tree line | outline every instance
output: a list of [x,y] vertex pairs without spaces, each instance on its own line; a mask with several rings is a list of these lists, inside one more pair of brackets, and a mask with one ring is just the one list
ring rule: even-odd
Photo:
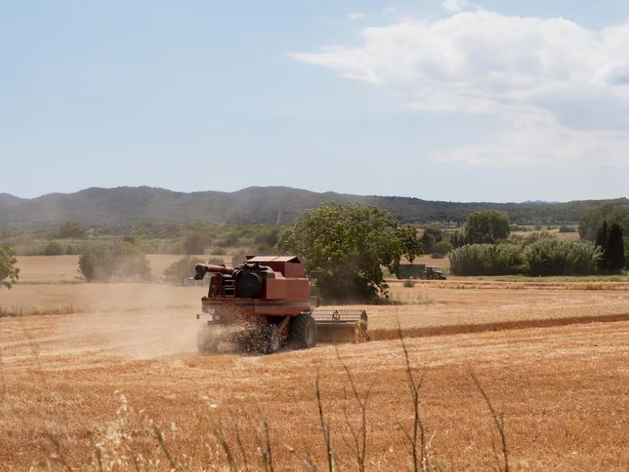
[[[450,234],[436,228],[428,228],[421,234],[413,224],[400,225],[390,213],[375,206],[361,203],[324,203],[315,209],[304,211],[292,226],[284,228],[266,226],[253,231],[249,228],[221,229],[219,241],[227,245],[234,244],[245,236],[259,245],[260,252],[280,252],[298,254],[304,262],[309,275],[316,283],[316,290],[328,301],[375,301],[387,296],[388,287],[385,280],[385,271],[394,276],[398,275],[403,257],[412,263],[419,254],[440,250],[449,255],[452,272],[458,275],[491,275],[524,274],[537,276],[558,275],[580,275],[618,273],[627,266],[625,255],[629,255],[629,238],[623,238],[623,210],[603,208],[584,214],[579,231],[587,237],[582,241],[561,241],[548,232],[534,233],[520,240],[510,237],[511,227],[509,217],[504,213],[493,210],[483,210],[472,213],[460,230]],[[79,270],[88,281],[121,278],[150,279],[150,269],[145,251],[135,243],[133,235],[85,247],[79,259]],[[0,249],[0,283],[8,287],[18,279],[19,272],[15,267],[15,252],[6,246]],[[201,224],[194,231],[181,232],[183,249],[189,254],[203,254],[209,242]],[[85,237],[87,231],[79,225],[65,224],[58,230],[74,237]],[[171,274],[179,274],[194,262],[190,257],[171,270]],[[594,240],[588,240],[592,235],[589,227],[593,221],[598,224]],[[136,236],[152,229],[149,224],[136,228]]]
[[[508,239],[510,226],[507,215],[496,212],[479,212],[470,216],[463,232],[453,235],[454,248],[449,254],[452,272],[457,275],[506,275],[523,274],[533,276],[610,274],[620,273],[622,269],[629,266],[629,258],[624,257],[626,252],[629,257],[629,251],[625,251],[625,247],[629,247],[629,238],[623,238],[623,229],[619,223],[608,224],[605,219],[598,223],[596,241],[560,241],[555,235],[546,232],[536,233],[520,241]],[[588,234],[590,230],[580,229]]]

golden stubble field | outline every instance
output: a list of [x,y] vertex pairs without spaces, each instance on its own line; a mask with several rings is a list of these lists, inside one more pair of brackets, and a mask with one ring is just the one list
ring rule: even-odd
[[[453,283],[419,283],[411,289],[392,283],[392,296],[408,304],[368,307],[371,334],[378,340],[363,345],[319,346],[310,351],[286,352],[271,356],[252,356],[226,351],[214,356],[200,356],[195,353],[196,313],[203,289],[153,284],[33,284],[0,291],[0,308],[16,307],[54,309],[74,305],[74,314],[0,318],[0,468],[8,470],[309,470],[328,470],[314,383],[319,371],[324,418],[329,427],[337,470],[356,470],[353,433],[360,433],[360,414],[344,366],[348,367],[360,395],[370,392],[366,407],[365,470],[401,471],[411,469],[411,453],[404,431],[412,426],[412,409],[402,345],[394,338],[398,319],[406,335],[409,357],[416,376],[425,375],[419,398],[429,464],[437,470],[495,470],[501,459],[499,436],[487,406],[469,373],[474,371],[497,411],[503,413],[510,470],[629,470],[629,321],[629,292],[621,282],[600,287],[577,283],[509,283],[474,281]],[[267,426],[271,454],[266,453]]]

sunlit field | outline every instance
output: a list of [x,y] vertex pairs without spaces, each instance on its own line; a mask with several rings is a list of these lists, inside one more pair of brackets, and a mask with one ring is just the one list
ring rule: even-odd
[[[466,280],[416,282],[413,288],[391,281],[391,304],[367,306],[372,341],[364,344],[320,345],[309,351],[285,351],[269,356],[245,355],[227,347],[213,357],[196,354],[197,311],[204,288],[158,284],[45,283],[68,275],[73,259],[51,257],[20,260],[25,283],[0,292],[0,309],[6,316],[0,319],[0,380],[2,387],[0,430],[0,461],[7,470],[329,470],[322,423],[328,432],[336,470],[358,470],[357,462],[367,470],[412,470],[413,450],[407,436],[414,424],[413,403],[404,348],[398,338],[400,326],[415,382],[424,377],[418,397],[423,439],[416,442],[417,457],[427,470],[504,470],[505,458],[511,470],[627,470],[629,452],[629,292],[624,282],[513,282]],[[163,256],[150,264],[169,264]],[[317,372],[319,380],[320,413],[316,386]],[[507,446],[503,451],[501,429]]]

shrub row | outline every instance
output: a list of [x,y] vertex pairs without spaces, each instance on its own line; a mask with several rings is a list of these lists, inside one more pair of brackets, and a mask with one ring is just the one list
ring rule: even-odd
[[597,273],[597,264],[602,252],[594,244],[587,242],[573,242],[548,239],[543,239],[526,247],[524,254],[528,273],[535,276],[558,275],[590,275]]
[[501,275],[524,274],[536,276],[565,275],[589,275],[597,272],[597,262],[600,257],[600,250],[590,242],[574,242],[545,238],[534,242],[528,245],[500,244],[469,244],[453,250],[449,255],[452,273],[459,275]]
[[115,241],[92,246],[86,249],[79,258],[79,269],[83,276],[89,281],[107,281],[115,277],[121,280],[133,279],[148,280],[152,277],[149,262],[144,252],[136,246],[128,242],[122,241]]
[[451,271],[457,275],[500,275],[515,274],[523,272],[524,268],[524,261],[522,251],[519,246],[508,244],[468,244],[452,251],[449,255],[451,266]]

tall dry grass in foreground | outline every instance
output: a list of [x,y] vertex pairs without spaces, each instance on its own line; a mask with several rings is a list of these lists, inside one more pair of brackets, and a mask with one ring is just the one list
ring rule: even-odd
[[[174,471],[226,471],[233,472],[320,471],[337,472],[353,470],[360,472],[398,470],[400,462],[405,464],[404,470],[419,472],[450,470],[447,461],[441,460],[432,450],[422,402],[422,387],[426,373],[412,364],[402,330],[398,324],[398,332],[410,405],[408,413],[401,408],[397,417],[391,418],[392,434],[402,433],[405,445],[399,450],[395,468],[371,452],[370,395],[373,385],[362,386],[336,347],[336,359],[346,377],[342,386],[344,426],[340,431],[331,427],[325,403],[326,392],[321,386],[321,376],[317,369],[313,384],[316,400],[311,407],[318,411],[318,428],[301,423],[297,427],[320,434],[320,447],[324,451],[310,451],[300,454],[291,446],[274,441],[269,424],[272,420],[277,429],[283,426],[277,418],[269,421],[258,409],[248,418],[249,426],[245,431],[206,396],[202,397],[204,432],[192,440],[209,453],[211,460],[201,464],[194,456],[169,444],[168,437],[172,434],[184,435],[188,433],[173,422],[169,425],[155,422],[146,411],[129,404],[123,391],[115,391],[119,404],[115,419],[103,422],[98,428],[88,431],[85,440],[89,441],[92,456],[90,461],[76,460],[73,450],[77,442],[65,434],[63,424],[58,424],[45,431],[41,439],[43,458],[32,470],[45,466],[45,470],[86,471],[104,472],[165,470]],[[486,405],[488,414],[495,426],[495,444],[493,448],[493,463],[487,463],[487,470],[510,471],[508,443],[504,417],[495,407],[477,375],[468,366],[468,373]],[[148,439],[149,448],[135,448],[138,438]],[[289,454],[277,459],[274,452],[278,449],[288,450]]]

